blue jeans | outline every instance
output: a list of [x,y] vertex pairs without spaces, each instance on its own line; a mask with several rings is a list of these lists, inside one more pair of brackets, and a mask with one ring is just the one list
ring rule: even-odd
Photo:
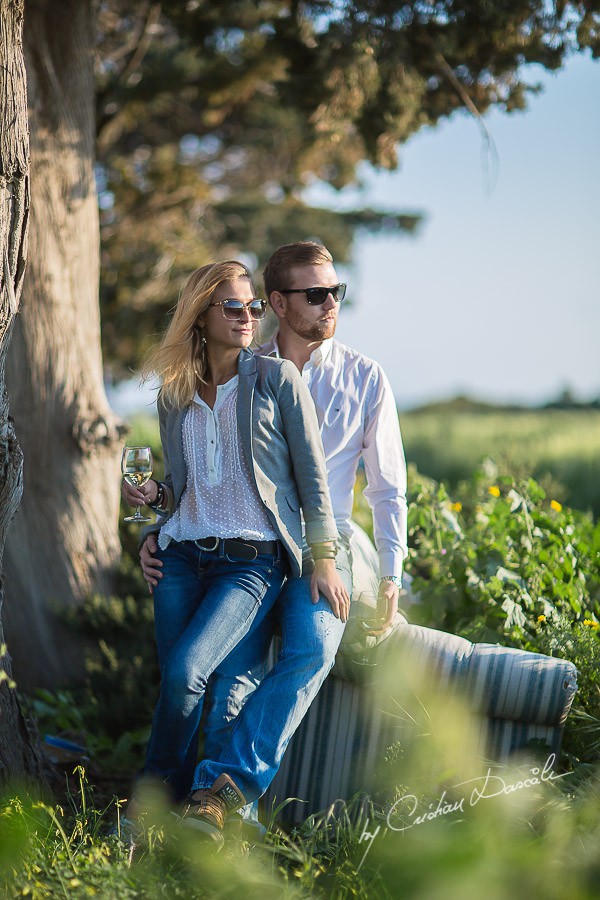
[[173,542],[164,550],[158,550],[156,555],[163,563],[162,576],[154,590],[155,626],[161,679],[160,695],[154,715],[143,774],[161,780],[169,786],[175,800],[181,799],[188,793],[197,756],[197,735],[207,681],[211,674],[243,637],[261,625],[279,594],[288,567],[286,556],[261,555],[250,561],[200,549],[193,541]]
[[[287,746],[334,663],[344,629],[344,623],[335,617],[328,602],[322,596],[317,604],[312,603],[310,592],[310,575],[287,581],[273,611],[281,624],[282,648],[275,665],[255,689],[264,669],[266,653],[272,636],[272,623],[268,619],[245,638],[216,670],[211,680],[212,700],[205,729],[205,759],[196,767],[194,789],[210,787],[221,773],[228,773],[250,802],[265,792],[276,774]],[[350,594],[352,585],[350,549],[344,544],[339,547],[336,566]]]

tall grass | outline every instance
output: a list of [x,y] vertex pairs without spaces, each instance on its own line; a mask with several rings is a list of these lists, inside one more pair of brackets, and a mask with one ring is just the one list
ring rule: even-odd
[[123,841],[106,833],[116,816],[115,808],[96,809],[82,772],[65,807],[13,795],[0,805],[0,896],[132,898],[178,897],[201,898],[354,898],[378,900],[382,898],[529,900],[537,896],[546,900],[587,900],[598,896],[600,885],[600,779],[596,771],[580,786],[576,773],[560,777],[548,767],[546,755],[521,759],[512,767],[491,766],[473,753],[474,736],[480,727],[458,697],[428,689],[409,660],[395,660],[379,682],[383,697],[392,685],[400,707],[418,725],[403,739],[402,753],[382,753],[378,763],[383,786],[371,804],[357,799],[309,818],[301,827],[287,835],[273,823],[264,844],[252,845],[230,834],[223,852],[216,857],[208,846],[176,824],[158,795],[144,819],[145,835],[134,855]]
[[591,509],[597,517],[600,513],[600,410],[573,411],[557,410],[536,410],[532,411],[491,412],[445,411],[403,413],[400,417],[407,458],[419,471],[453,487],[461,480],[469,478],[475,467],[486,457],[493,458],[502,470],[509,471],[516,477],[534,477],[551,493],[563,502],[582,510]]

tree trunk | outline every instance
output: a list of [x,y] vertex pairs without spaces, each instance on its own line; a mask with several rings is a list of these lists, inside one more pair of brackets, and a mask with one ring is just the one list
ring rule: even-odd
[[28,272],[23,292],[22,309],[9,352],[7,376],[17,432],[25,457],[23,501],[6,543],[7,609],[5,625],[19,685],[57,687],[82,675],[82,641],[60,622],[60,610],[80,604],[91,592],[108,592],[118,555],[119,425],[107,402],[103,382],[98,295],[99,265],[99,224],[95,182],[94,25],[91,0],[27,0],[24,34],[31,136],[32,193]]
[[[7,531],[17,508],[22,494],[22,455],[9,414],[5,377],[6,356],[21,294],[25,264],[29,209],[28,142],[26,84],[22,44],[23,0],[0,0],[0,362],[0,569],[1,573]],[[36,742],[20,709],[11,672],[11,660],[5,647],[2,622],[4,581],[0,577],[0,781],[4,782],[9,778],[44,780]]]

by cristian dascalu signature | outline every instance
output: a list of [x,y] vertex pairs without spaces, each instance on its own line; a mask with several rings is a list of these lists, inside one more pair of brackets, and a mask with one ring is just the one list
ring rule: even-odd
[[[560,779],[569,773],[558,775],[553,772],[556,755],[551,753],[542,767],[533,767],[528,770],[528,775],[517,781],[508,782],[501,776],[493,773],[490,767],[484,775],[458,783],[453,789],[471,787],[457,800],[451,801],[444,790],[438,800],[430,803],[426,811],[419,811],[417,797],[413,794],[405,794],[397,800],[387,812],[385,828],[381,831],[381,823],[371,832],[369,818],[365,824],[359,842],[367,847],[358,868],[362,866],[377,836],[386,834],[388,830],[403,833],[417,826],[456,812],[464,813],[466,807],[474,807],[482,800],[515,793],[522,790]],[[403,824],[397,824],[400,820]]]

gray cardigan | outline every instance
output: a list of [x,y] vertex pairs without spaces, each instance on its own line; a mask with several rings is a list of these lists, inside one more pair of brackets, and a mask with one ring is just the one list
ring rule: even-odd
[[[289,557],[292,576],[299,577],[302,566],[302,536],[300,506],[304,516],[307,542],[311,544],[335,540],[339,537],[333,515],[327,481],[324,454],[314,405],[310,394],[294,364],[287,360],[255,356],[250,350],[241,350],[238,360],[238,376],[237,418],[240,444],[267,514]],[[169,501],[168,507],[155,523],[141,532],[141,542],[150,533],[156,533],[175,512],[187,483],[187,472],[183,453],[182,426],[187,409],[169,408],[158,398],[160,433],[164,456],[164,477]]]

